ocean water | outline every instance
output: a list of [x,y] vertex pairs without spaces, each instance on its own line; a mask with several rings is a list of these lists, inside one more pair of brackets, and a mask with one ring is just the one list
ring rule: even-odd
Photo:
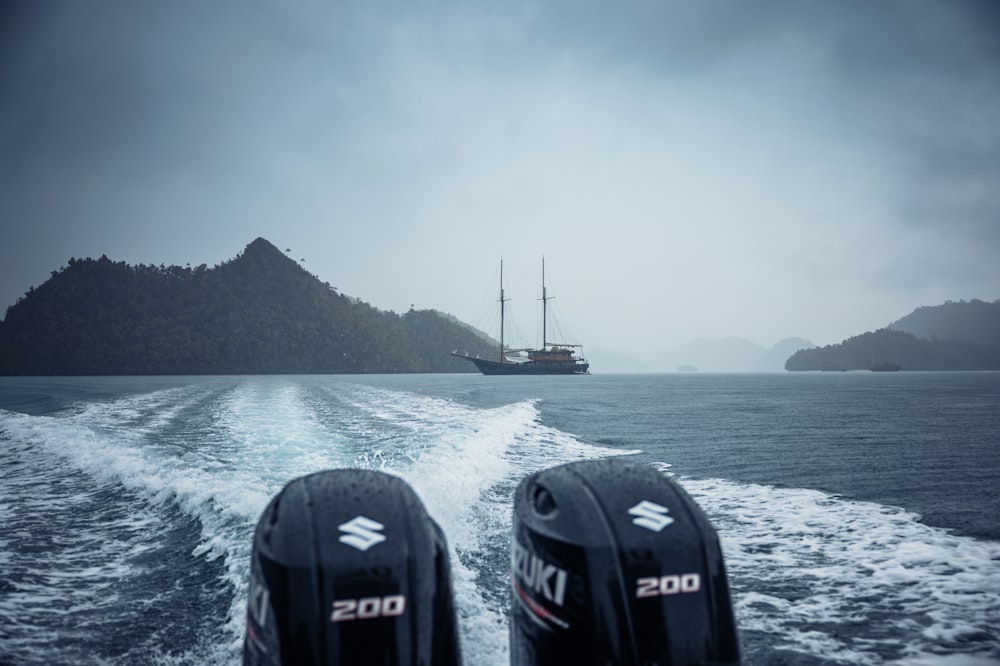
[[238,664],[241,657],[250,551],[254,526],[267,501],[294,477],[323,469],[342,467],[380,468],[411,483],[448,537],[465,661],[469,666],[506,664],[510,526],[513,490],[525,474],[567,461],[624,455],[671,474],[705,510],[721,537],[746,664],[1000,664],[1000,373],[793,373],[749,375],[597,375],[578,377],[486,377],[475,375],[41,378],[0,378],[0,664]]

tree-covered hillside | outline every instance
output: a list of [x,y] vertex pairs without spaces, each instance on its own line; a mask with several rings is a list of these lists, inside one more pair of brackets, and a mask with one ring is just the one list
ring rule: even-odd
[[820,348],[798,351],[787,360],[785,366],[786,370],[851,370],[894,367],[905,370],[1000,370],[1000,300],[990,303],[973,300],[946,303],[938,306],[922,307],[883,329],[850,338],[841,343]]
[[1000,346],[1000,300],[989,303],[976,299],[969,301],[950,301],[938,306],[921,307],[890,325],[891,329],[908,332],[924,340],[941,339],[963,340],[983,346]]
[[910,333],[888,329],[881,329],[847,339],[841,343],[820,348],[799,350],[786,361],[785,368],[790,371],[824,370],[833,371],[876,369],[894,366],[904,370],[1000,370],[1000,349],[983,347],[963,340],[922,340]]
[[106,258],[74,260],[9,308],[0,327],[0,375],[338,373],[467,372],[475,369],[467,362],[449,355],[456,348],[488,356],[497,352],[478,333],[437,311],[386,312],[345,296],[321,282],[263,238],[257,238],[241,255],[216,267],[132,266]]

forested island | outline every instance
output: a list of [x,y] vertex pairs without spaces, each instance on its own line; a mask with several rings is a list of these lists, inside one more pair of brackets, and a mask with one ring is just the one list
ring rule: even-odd
[[258,237],[240,255],[213,268],[196,267],[132,265],[107,259],[74,259],[7,309],[5,319],[0,324],[0,375],[245,374],[457,372],[475,371],[470,363],[449,354],[455,348],[492,356],[500,346],[482,333],[448,315],[432,310],[411,310],[401,315],[384,311],[340,293],[311,274],[269,242]]
[[820,348],[799,350],[786,361],[785,368],[790,371],[907,370],[1000,370],[1000,300],[990,303],[974,300],[945,303],[939,306],[922,307],[885,328],[852,337],[840,343]]

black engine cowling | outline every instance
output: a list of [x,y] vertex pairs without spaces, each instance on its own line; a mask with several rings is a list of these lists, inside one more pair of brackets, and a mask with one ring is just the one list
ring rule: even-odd
[[362,470],[330,470],[295,479],[273,498],[259,519],[254,537],[243,662],[248,665],[308,664],[325,665],[461,664],[446,539],[410,486],[401,479],[381,472]]
[[598,664],[602,665],[739,664],[739,645],[724,565],[717,535],[700,508],[677,484],[651,467],[613,459],[566,464],[536,473],[522,480],[515,494],[512,541],[512,600],[510,630],[511,665]]

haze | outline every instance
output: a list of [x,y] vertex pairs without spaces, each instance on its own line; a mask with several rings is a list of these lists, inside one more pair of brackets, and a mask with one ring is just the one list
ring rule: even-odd
[[588,350],[640,355],[700,338],[741,337],[766,347],[792,335],[825,345],[883,326],[919,307],[951,300],[1000,298],[1000,7],[993,1],[549,2],[146,2],[97,0],[85,2],[5,2],[0,14],[0,312],[73,258],[106,256],[131,263],[213,265],[233,257],[259,235],[285,250],[318,278],[381,309],[435,308],[485,329],[502,256],[511,310],[529,338],[537,328],[542,255],[560,323]]

